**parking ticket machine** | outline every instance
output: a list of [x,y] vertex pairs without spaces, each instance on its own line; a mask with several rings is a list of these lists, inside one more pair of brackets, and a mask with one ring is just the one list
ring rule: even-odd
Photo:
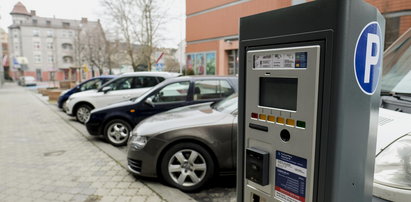
[[384,20],[380,13],[373,7],[359,0],[319,0],[303,4],[243,18],[240,21],[240,80],[238,144],[237,197],[238,201],[255,202],[298,202],[371,201],[379,99],[379,89],[382,59]]

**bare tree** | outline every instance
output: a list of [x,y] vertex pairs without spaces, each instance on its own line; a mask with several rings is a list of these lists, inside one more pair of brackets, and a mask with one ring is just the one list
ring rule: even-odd
[[165,60],[165,67],[166,65],[165,71],[172,72],[179,72],[180,70],[180,63],[173,57],[167,57],[163,60]]
[[[114,25],[114,27],[120,31],[122,41],[127,44],[127,53],[130,58],[131,64],[135,72],[139,70],[139,66],[146,66],[148,71],[151,71],[151,67],[154,61],[152,56],[156,48],[156,44],[160,39],[159,31],[161,26],[165,23],[165,19],[166,12],[160,12],[159,7],[159,0],[101,0],[103,5],[106,9],[107,14],[110,16],[111,21]],[[135,49],[139,47],[140,50]],[[137,43],[139,46],[134,45]]]
[[107,55],[106,50],[107,52],[106,45],[107,45],[105,36],[99,21],[95,24],[92,24],[88,23],[83,29],[83,33],[84,41],[83,39],[84,51],[84,60],[94,68],[95,66],[98,70],[101,76],[103,72],[103,68],[107,65]]

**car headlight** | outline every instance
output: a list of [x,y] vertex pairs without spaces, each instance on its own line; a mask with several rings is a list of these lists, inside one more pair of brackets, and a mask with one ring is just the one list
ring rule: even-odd
[[145,136],[135,135],[133,135],[134,131],[133,133],[132,131],[132,135],[129,142],[130,146],[131,147],[137,150],[140,150],[144,148],[148,140],[149,139]]
[[375,166],[374,181],[377,183],[392,187],[404,189],[411,189],[411,135],[407,135],[399,139],[389,146],[384,150],[376,157]]

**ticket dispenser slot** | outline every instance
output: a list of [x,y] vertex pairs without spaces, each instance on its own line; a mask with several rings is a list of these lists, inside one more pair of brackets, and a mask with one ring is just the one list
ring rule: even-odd
[[245,120],[245,124],[250,127],[245,128],[246,149],[245,154],[245,171],[246,177],[245,198],[251,198],[256,191],[261,191],[261,195],[268,196],[274,201],[291,201],[312,200],[314,171],[315,159],[317,107],[321,45],[312,44],[277,48],[251,50],[247,52],[246,63],[247,78],[248,84],[246,88],[246,103],[245,114],[250,115]]

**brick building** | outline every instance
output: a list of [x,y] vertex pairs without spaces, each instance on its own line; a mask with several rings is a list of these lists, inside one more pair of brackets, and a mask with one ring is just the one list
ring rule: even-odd
[[[259,13],[282,8],[306,2],[306,0],[283,0],[281,1],[267,0],[186,0],[186,39],[187,43],[186,50],[186,69],[193,69],[195,74],[238,75],[238,42],[239,18]],[[383,14],[387,20],[386,41],[386,47],[396,40],[395,39],[411,27],[411,0],[366,0],[371,4],[377,7]]]

